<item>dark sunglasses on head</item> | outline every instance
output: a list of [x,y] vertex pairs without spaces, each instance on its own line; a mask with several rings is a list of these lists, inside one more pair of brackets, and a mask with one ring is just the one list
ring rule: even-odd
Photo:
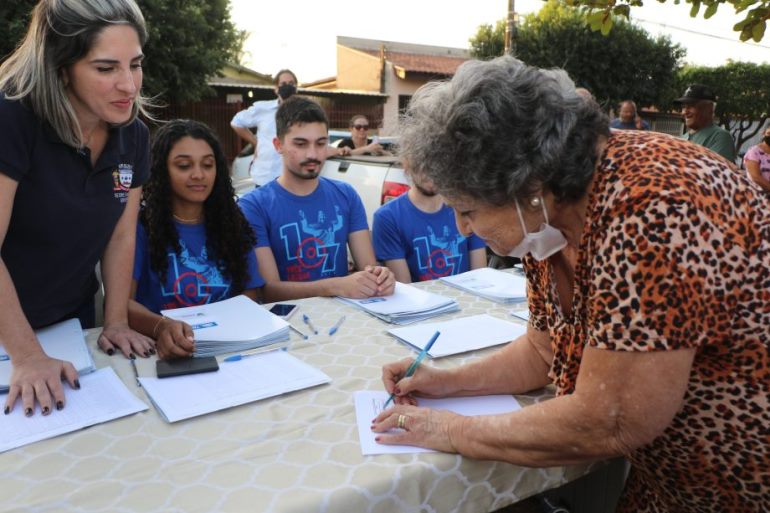
[[352,127],[357,130],[367,130],[369,129],[369,125],[359,125],[357,124]]

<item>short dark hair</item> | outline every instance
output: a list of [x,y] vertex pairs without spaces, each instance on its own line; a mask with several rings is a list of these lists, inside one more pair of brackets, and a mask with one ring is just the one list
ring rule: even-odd
[[293,125],[298,124],[313,123],[317,122],[322,123],[328,128],[329,123],[326,114],[319,104],[309,99],[297,96],[293,96],[282,102],[276,113],[276,131],[278,139],[282,139]]
[[279,84],[280,76],[287,73],[293,76],[294,81],[298,86],[298,81],[297,77],[295,73],[288,69],[280,69],[276,74],[274,78],[274,85],[278,86]]

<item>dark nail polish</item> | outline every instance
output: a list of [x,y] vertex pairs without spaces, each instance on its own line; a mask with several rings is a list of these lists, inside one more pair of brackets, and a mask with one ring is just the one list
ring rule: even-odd
[[77,380],[74,381],[75,389],[80,389],[80,385],[79,380],[75,379]]
[[4,410],[4,414],[7,415],[10,413],[10,408],[9,406],[5,406]]
[[143,354],[145,358],[149,357],[150,354],[149,351],[145,351]]
[[150,349],[149,352],[150,355],[153,355],[157,352],[153,349]]
[[43,407],[42,411],[43,415],[46,415],[50,413],[50,409],[47,405],[46,407]]
[[400,388],[396,387],[395,387],[394,391],[397,395],[401,395],[401,391]]
[[376,437],[375,438],[375,442],[380,442],[381,438],[378,436]]
[[62,410],[64,406],[62,401],[57,401],[56,406],[57,410]]
[[25,411],[25,415],[28,417],[32,415],[33,410],[30,408],[26,408]]
[[136,358],[135,354],[134,353],[130,353],[129,356],[130,359],[135,360]]
[[109,356],[112,356],[114,353],[114,349],[111,348],[106,351]]

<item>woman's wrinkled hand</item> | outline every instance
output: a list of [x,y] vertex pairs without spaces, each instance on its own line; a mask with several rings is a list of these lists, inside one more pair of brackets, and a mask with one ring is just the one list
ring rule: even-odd
[[405,445],[422,447],[449,453],[456,453],[457,449],[452,435],[461,427],[464,417],[449,411],[424,408],[408,405],[398,405],[380,413],[372,422],[371,430],[376,433],[375,442],[386,445]]

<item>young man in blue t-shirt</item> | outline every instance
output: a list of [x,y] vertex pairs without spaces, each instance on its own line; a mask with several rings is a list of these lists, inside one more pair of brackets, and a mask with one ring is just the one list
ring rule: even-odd
[[438,194],[432,182],[416,173],[407,170],[413,185],[407,193],[380,207],[374,214],[372,233],[376,257],[392,271],[398,281],[406,283],[431,280],[445,276],[455,275],[470,270],[486,266],[486,253],[484,241],[472,233],[468,238],[458,232],[453,209],[444,203],[443,197]]
[[[240,205],[257,238],[256,254],[260,273],[265,280],[264,295],[266,302],[317,296],[340,296],[360,298],[393,294],[395,279],[389,269],[376,264],[364,208],[359,196],[349,184],[319,177],[327,155],[328,123],[325,113],[318,104],[305,98],[293,97],[281,104],[276,114],[276,137],[273,142],[283,161],[282,175],[241,198]],[[348,245],[358,272],[348,273]]]

